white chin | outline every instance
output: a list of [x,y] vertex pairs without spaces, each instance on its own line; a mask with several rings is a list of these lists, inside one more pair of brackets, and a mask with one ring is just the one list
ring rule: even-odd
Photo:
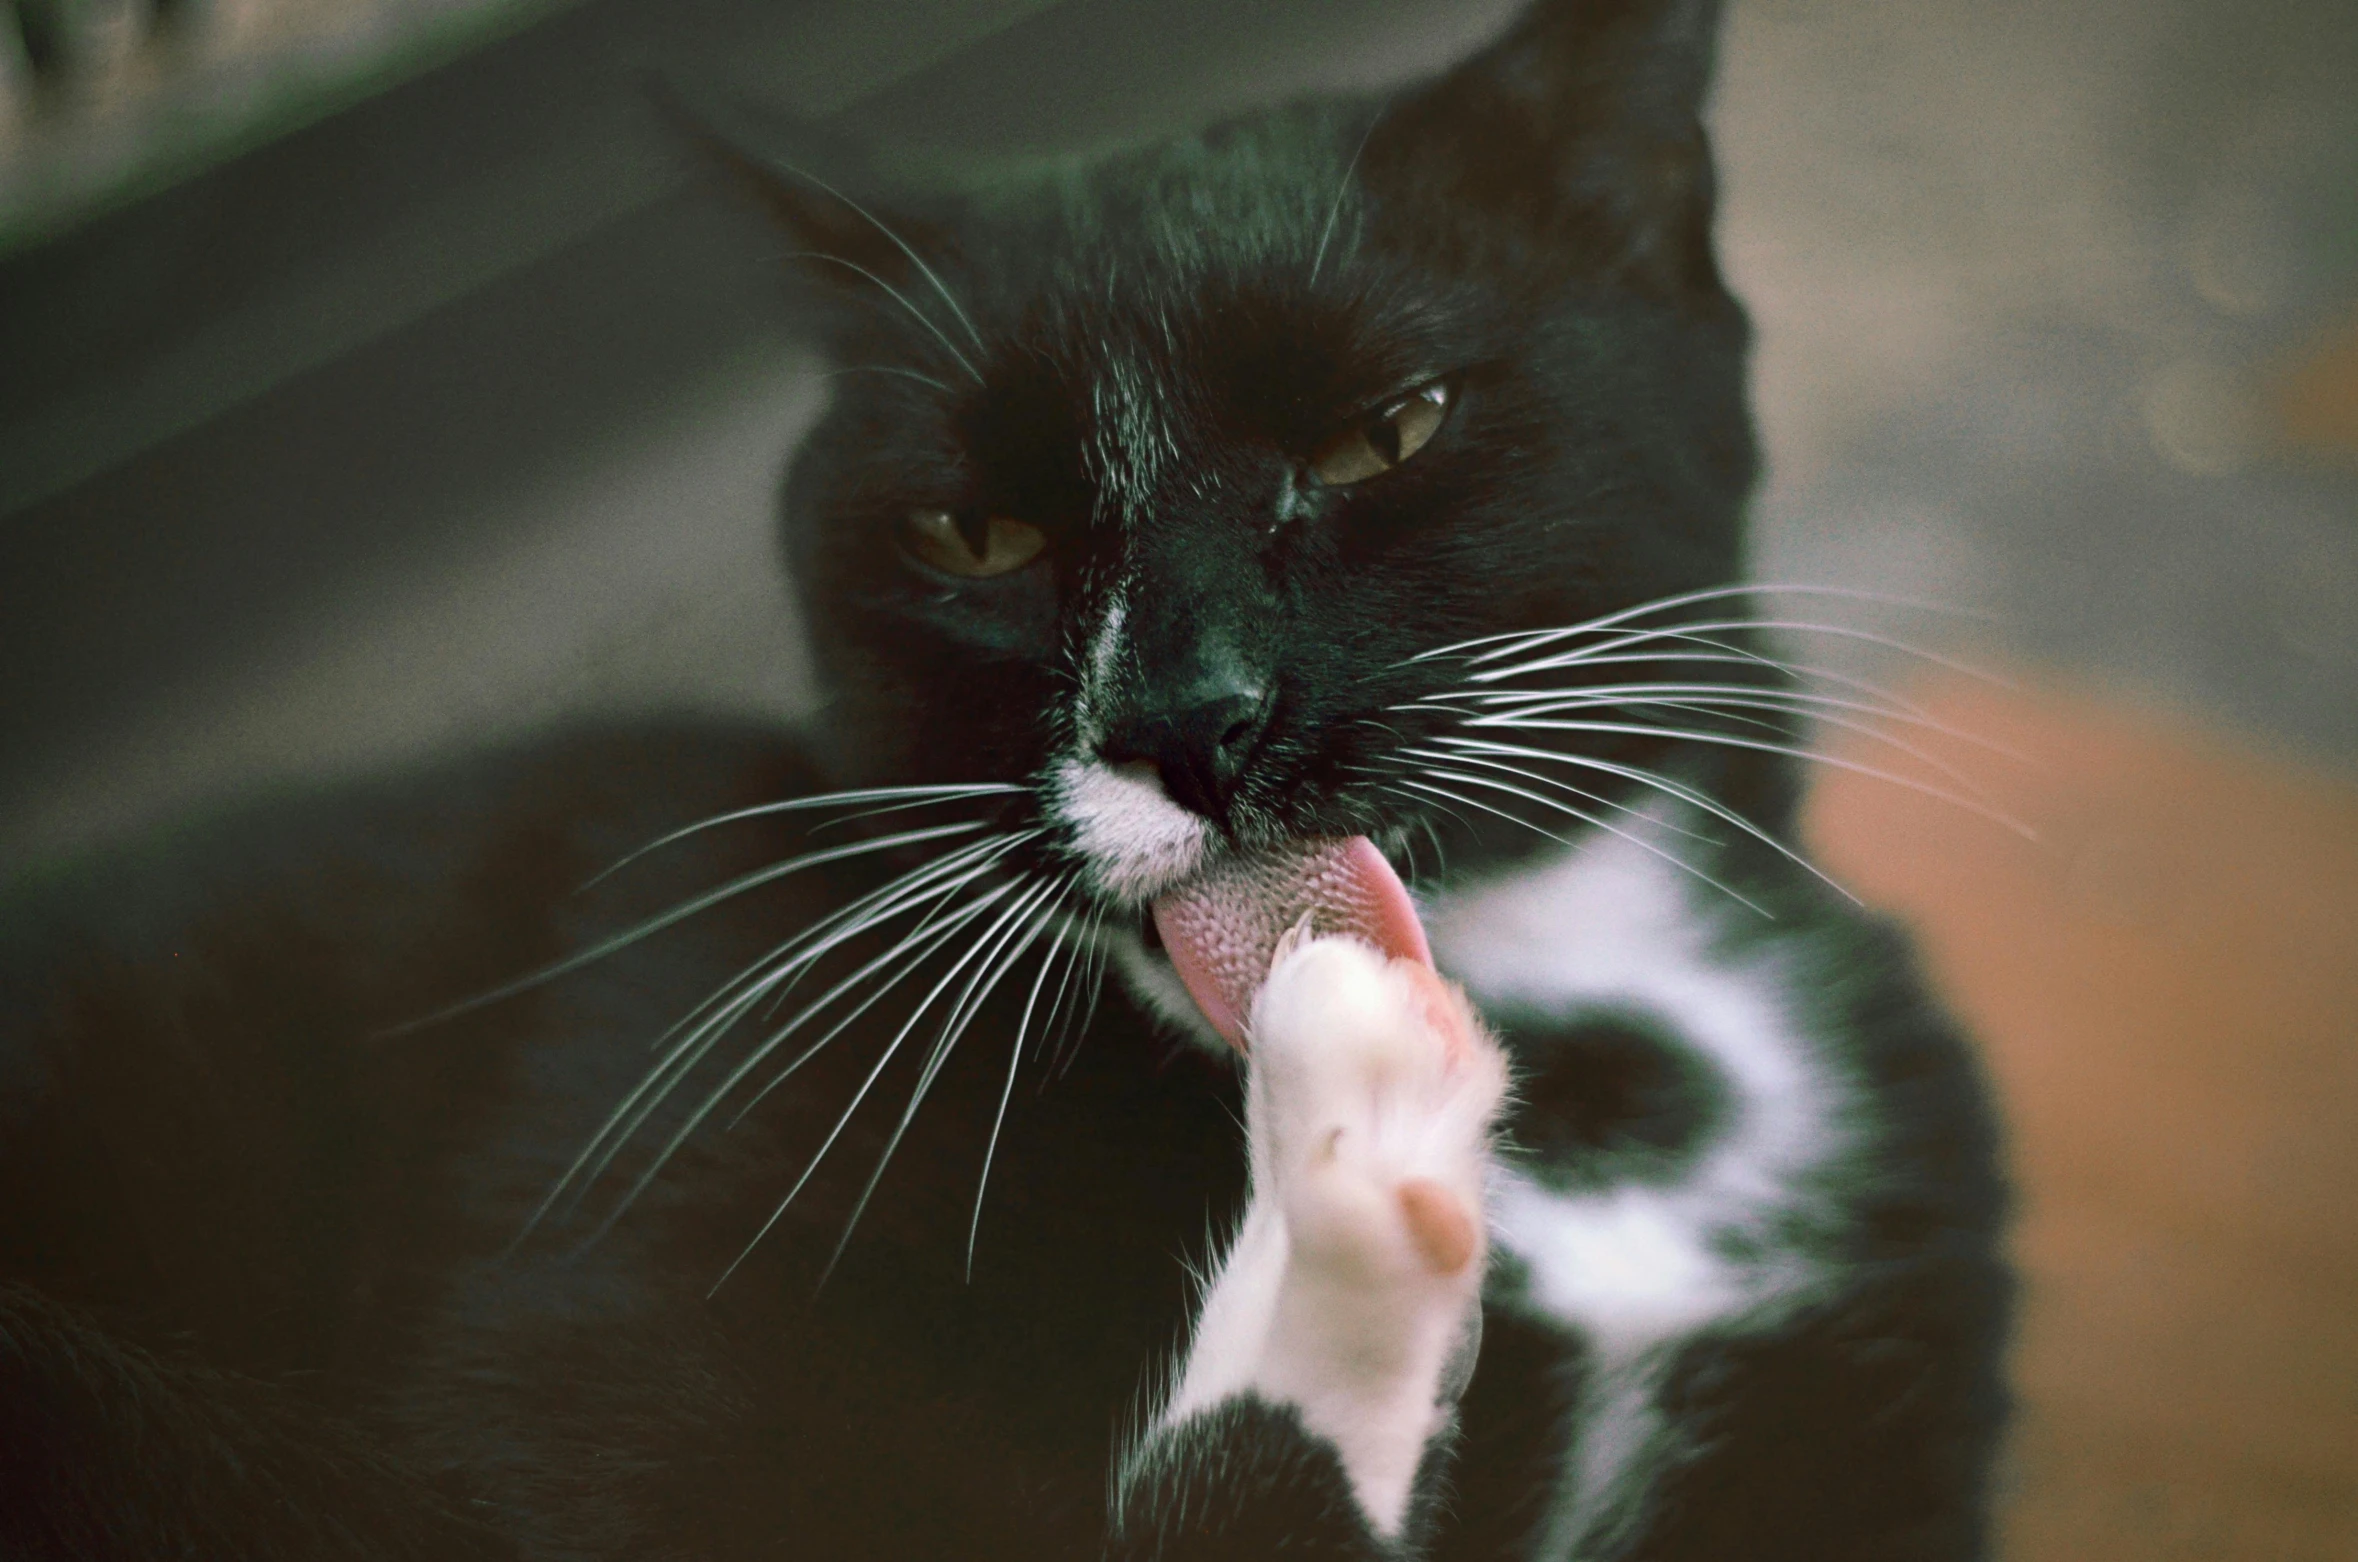
[[1211,832],[1205,820],[1171,801],[1156,780],[1096,761],[1075,759],[1062,762],[1052,774],[1046,800],[1050,816],[1065,822],[1084,865],[1089,886],[1101,897],[1131,906],[1142,906],[1197,873],[1210,849]]

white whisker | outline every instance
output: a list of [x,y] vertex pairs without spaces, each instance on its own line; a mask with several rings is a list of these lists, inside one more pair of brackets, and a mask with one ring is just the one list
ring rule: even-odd
[[1948,604],[1850,588],[1801,584],[1738,583],[1694,590],[1644,602],[1570,625],[1538,630],[1508,632],[1478,637],[1427,650],[1407,660],[1411,662],[1453,655],[1486,645],[1495,648],[1467,660],[1476,664],[1585,633],[1597,632],[1642,617],[1680,607],[1750,596],[1810,596],[1857,601],[1982,621],[1987,615]]
[[[1454,770],[1439,770],[1429,773],[1467,785],[1486,786],[1515,795],[1555,811],[1561,812],[1627,841],[1714,888],[1767,919],[1776,920],[1774,913],[1710,874],[1632,832],[1619,828],[1595,815],[1506,782]],[[1520,824],[1536,829],[1518,816],[1453,792],[1442,792],[1446,796]],[[1409,779],[1403,784],[1415,788],[1441,791],[1425,782]],[[1549,831],[1539,830],[1552,839],[1563,840]]]
[[[946,1018],[900,1118],[871,1171],[820,1274],[817,1286],[823,1288],[842,1256],[858,1224],[942,1067],[992,992],[1045,929],[1054,909],[1044,904],[1060,893],[1063,886],[1050,881],[1019,901],[982,940],[991,945]],[[1020,919],[1039,913],[1027,930]]]
[[[913,902],[918,892],[980,859],[1001,856],[1009,849],[1003,835],[959,848],[908,870],[803,928],[749,964],[650,1042],[649,1051],[658,1051],[712,1007],[736,995],[740,983],[757,983],[766,991],[773,989],[781,997],[792,988],[801,970],[839,944],[893,917]],[[840,929],[840,937],[829,937],[831,931]],[[798,952],[808,950],[808,960]]]
[[1797,746],[1698,729],[1660,727],[1647,724],[1543,719],[1497,721],[1489,724],[1512,730],[1545,730],[1656,737],[1775,754],[1871,777],[1948,803],[1997,824],[2029,841],[2038,840],[2031,827],[1968,795],[1853,760]]
[[922,325],[979,386],[986,384],[977,367],[928,314],[920,309],[898,289],[872,270],[844,257],[823,251],[798,251],[789,253],[782,258],[817,260],[841,266],[864,278],[885,294]]
[[[1083,986],[1087,997],[1082,1001],[1077,992],[1074,1012],[1079,1018],[1070,1033],[1070,1051],[1066,1050],[1061,1040],[1053,1069],[1054,1077],[1060,1077],[1070,1068],[1086,1038],[1101,998],[1110,956],[1110,948],[1093,934]],[[1099,921],[1101,928],[1105,913],[1101,911]]]
[[[710,1296],[719,1290],[775,1226],[824,1161],[876,1083],[932,1005],[967,966],[974,961],[1000,926],[1022,909],[1020,900],[1017,906],[1001,913],[1001,918],[971,947],[957,958],[919,1002],[882,1051],[797,1180],[706,1295]],[[1019,879],[987,892],[976,905],[979,914],[1023,886]]]
[[1717,837],[1675,823],[1651,814],[1646,809],[1581,788],[1559,778],[1546,775],[1493,758],[1462,753],[1450,756],[1449,763],[1455,766],[1471,765],[1513,776],[1528,783],[1567,793],[1588,803],[1649,820],[1654,826],[1716,849],[1721,843]]
[[[1701,809],[1747,833],[1797,865],[1854,904],[1862,904],[1855,895],[1783,841],[1703,791],[1646,769],[1575,753],[1473,739],[1444,737],[1434,740],[1455,749],[1564,764],[1615,775],[1658,790]],[[1452,755],[1420,755],[1448,762]]]
[[1756,685],[1697,682],[1641,682],[1620,684],[1574,685],[1558,690],[1483,691],[1462,696],[1462,700],[1488,708],[1515,708],[1523,714],[1550,714],[1559,700],[1565,709],[1616,704],[1626,699],[1641,703],[1665,703],[1689,696],[1723,697],[1733,701],[1775,702],[1803,709],[1803,715],[1831,708],[1932,731],[2017,761],[2028,762],[2026,756],[1998,742],[1916,712],[1811,691]]
[[380,1034],[387,1037],[405,1034],[490,1005],[587,966],[636,942],[736,896],[815,866],[986,828],[982,822],[971,821],[906,832],[806,853],[743,875],[534,972],[426,1016],[395,1026]]
[[[1925,717],[1924,708],[1889,688],[1815,664],[1782,660],[1720,640],[1674,632],[1660,638],[1707,646],[1710,650],[1692,651],[1683,649],[1636,651],[1587,657],[1579,665],[1584,669],[1610,665],[1649,665],[1667,662],[1751,666],[1787,674],[1799,682],[1845,688],[1879,701],[1889,709],[1916,717]],[[1412,710],[1424,705],[1505,700],[1523,697],[1526,691],[1485,689],[1443,691],[1428,695],[1410,705],[1394,706],[1394,710]],[[1766,683],[1756,686],[1765,689],[1776,686]]]
[[[729,1126],[732,1130],[773,1091],[943,944],[1021,884],[1013,879],[945,913],[946,901],[938,901],[896,944],[837,983],[768,1036],[715,1089],[705,1111],[716,1105],[803,1025],[894,960],[914,948],[901,972],[840,1018],[834,1026],[752,1094],[731,1117]],[[961,879],[960,888],[972,878]]]
[[731,1128],[753,1106],[777,1088],[918,969],[922,963],[1015,887],[1011,883],[964,905],[937,926],[911,933],[843,980],[769,1036],[718,1085],[712,1088],[651,1158],[583,1246],[593,1245],[649,1186],[688,1140],[761,1063],[807,1022],[891,964],[899,961],[901,969],[849,1010],[762,1086],[731,1121]]
[[[1040,964],[1013,1034],[1006,1078],[993,1118],[978,1179],[967,1244],[964,1271],[966,1281],[971,1284],[982,1209],[997,1146],[1023,1056],[1023,1046],[1040,997],[1059,954],[1066,953],[1068,972],[1073,957],[1061,932],[1042,954]],[[1077,882],[1077,876],[1067,875],[1057,900],[1048,908],[1049,919],[1061,913]]]
[[[914,877],[904,890],[893,893],[889,901],[838,927],[780,972],[787,978],[777,988],[763,1019],[774,1015],[818,958],[917,904],[931,905],[912,932],[919,932],[949,904],[944,894],[914,893],[920,890],[929,891],[945,877],[953,878],[952,891],[984,875],[1015,849],[1043,833],[1037,828],[1003,835],[945,859],[942,863]],[[855,908],[875,897],[877,891],[853,903]],[[815,925],[813,933],[825,930],[826,922]],[[898,881],[883,888],[893,892]]]
[[1318,243],[1308,279],[1308,285],[1315,286],[1351,185],[1353,176],[1383,116],[1379,113],[1363,134],[1344,172]]
[[1590,655],[1616,651],[1660,639],[1704,633],[1769,630],[1820,635],[1868,643],[1921,660],[1949,671],[2003,688],[2012,687],[2005,679],[1964,662],[1880,633],[1802,620],[1756,619],[1718,619],[1647,629],[1619,631],[1599,645],[1559,652],[1531,661],[1469,675],[1466,682],[1487,683],[1580,665]]
[[1636,711],[1661,709],[1713,715],[1791,736],[1779,723],[1729,714],[1739,710],[1763,710],[1797,716],[1886,745],[1934,769],[1988,803],[1988,794],[1970,774],[1875,723],[1856,721],[1831,711],[1862,711],[1881,722],[1920,727],[2012,757],[2009,750],[1928,719],[1918,719],[1854,702],[1797,691],[1729,686],[1657,684],[1534,694],[1516,708],[1463,718],[1462,725],[1469,728],[1531,726],[1536,718],[1557,716],[1581,710]]
[[1055,1074],[1078,1009],[1078,998],[1074,988],[1076,977],[1095,948],[1108,910],[1101,904],[1089,919],[1085,931],[1070,940],[1070,953],[1048,1016],[1043,1022],[1036,1054],[1047,1060],[1042,1075],[1042,1089]]
[[1002,783],[971,783],[952,785],[869,787],[787,799],[729,811],[669,832],[631,851],[582,885],[586,890],[653,852],[707,830],[750,819],[815,809],[877,802],[892,799],[910,799],[900,806],[912,807],[1023,791],[1023,787]]
[[905,378],[932,388],[945,395],[955,394],[954,387],[939,379],[901,366],[872,364],[839,367],[819,376],[823,379],[861,373],[873,373]]
[[[759,978],[745,983],[742,974],[698,1008],[713,1011],[684,1034],[612,1111],[527,1222],[526,1233],[543,1220],[570,1188],[575,1192],[565,1208],[575,1208],[628,1142],[725,1033],[771,989],[845,941],[914,906],[939,902],[987,871],[1021,839],[981,842],[902,875],[861,900],[872,904],[873,913],[813,941],[809,940],[862,906],[860,901],[791,939],[773,955],[806,945],[784,961],[766,958],[747,970],[760,970]],[[742,990],[715,1003],[742,982]]]
[[[858,215],[894,244],[927,280],[963,326],[978,353],[987,355],[987,349],[974,322],[923,256],[895,230],[846,193],[805,170],[787,165],[780,165],[797,177],[825,192]],[[967,363],[969,373],[974,372],[973,364]]]

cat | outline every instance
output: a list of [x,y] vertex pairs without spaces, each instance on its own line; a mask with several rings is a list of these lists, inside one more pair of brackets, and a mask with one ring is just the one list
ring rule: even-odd
[[567,733],[376,781],[274,794],[11,887],[0,922],[0,1554],[14,1557],[1955,1559],[1982,1556],[2010,1298],[1997,1126],[1970,1048],[1922,987],[1903,935],[1853,905],[1790,846],[1802,718],[1886,701],[1801,687],[1759,636],[1741,546],[1756,457],[1744,386],[1749,325],[1716,267],[1704,108],[1718,19],[1708,0],[1540,0],[1471,60],[1388,95],[1302,102],[1182,139],[952,190],[897,182],[814,131],[771,125],[725,154],[784,222],[841,374],[786,483],[782,531],[829,701],[802,737],[684,722]]

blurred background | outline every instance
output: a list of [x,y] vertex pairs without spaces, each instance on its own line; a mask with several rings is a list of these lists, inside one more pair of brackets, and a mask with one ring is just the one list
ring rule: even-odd
[[[2014,1121],[2030,1296],[2017,1368],[2026,1401],[2004,1484],[2010,1557],[2358,1558],[2358,628],[2358,11],[2343,0],[1732,0],[1714,116],[1725,182],[1722,253],[1761,330],[1755,380],[1771,471],[1755,513],[1758,575],[1926,599],[1953,612],[1845,606],[1841,623],[2006,670],[2007,688],[1954,677],[1865,639],[1816,638],[1811,661],[1892,681],[2031,762],[1954,754],[2042,835],[2035,847],[1852,774],[1819,792],[1810,823],[1820,851],[1866,895],[1914,919],[1949,995],[1983,1035]],[[651,69],[743,94],[899,147],[986,157],[1115,144],[1315,89],[1430,71],[1494,31],[1508,0],[0,0],[0,873],[273,780],[376,768],[566,719],[684,708],[792,722],[809,710],[806,666],[768,533],[778,475],[826,391],[778,277],[778,242],[666,139],[640,88]]]

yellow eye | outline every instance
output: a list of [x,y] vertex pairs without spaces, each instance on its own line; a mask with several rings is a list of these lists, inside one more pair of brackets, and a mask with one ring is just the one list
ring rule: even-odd
[[1348,486],[1380,474],[1405,462],[1426,445],[1444,421],[1450,401],[1450,387],[1437,380],[1421,388],[1394,405],[1333,437],[1315,453],[1310,464],[1313,475],[1329,486]]
[[1047,538],[1039,528],[1001,515],[984,518],[963,517],[947,510],[921,509],[908,512],[901,527],[904,546],[918,560],[947,574],[965,578],[986,578],[1010,573],[1032,562],[1044,550]]

